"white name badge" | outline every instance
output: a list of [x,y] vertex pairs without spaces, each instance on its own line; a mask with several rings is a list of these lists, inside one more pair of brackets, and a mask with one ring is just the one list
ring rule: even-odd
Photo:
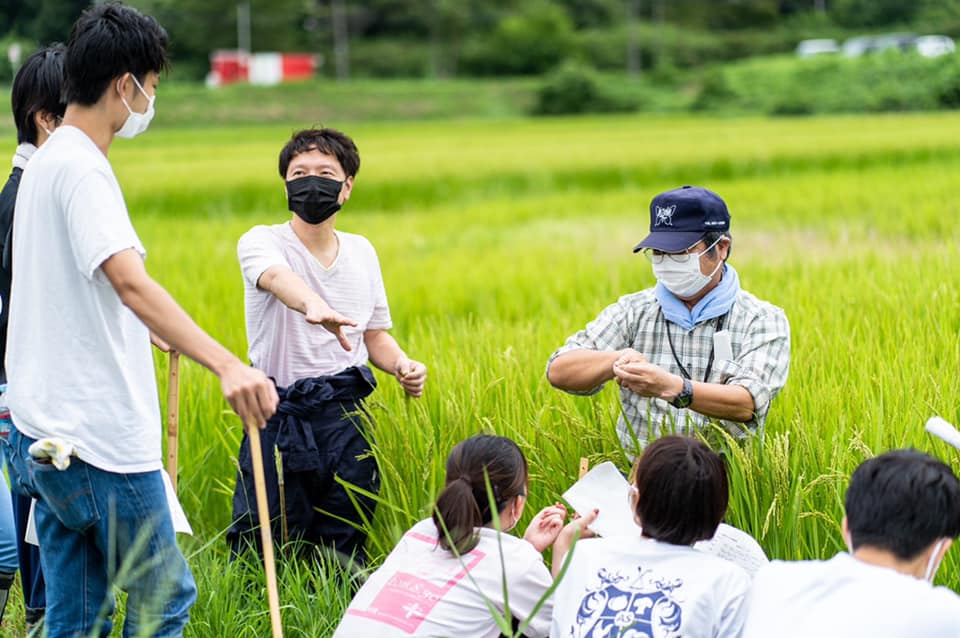
[[714,333],[713,337],[714,349],[714,361],[729,361],[733,360],[732,346],[731,339],[731,333],[727,330],[722,330]]

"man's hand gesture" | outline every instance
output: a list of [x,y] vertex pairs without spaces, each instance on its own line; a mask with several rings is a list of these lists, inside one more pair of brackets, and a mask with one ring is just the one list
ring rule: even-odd
[[308,323],[321,326],[335,336],[343,349],[347,351],[352,351],[352,346],[345,336],[343,329],[345,326],[354,327],[358,326],[357,322],[333,310],[325,301],[319,299],[312,303],[308,304],[305,314],[305,318]]
[[661,367],[647,361],[643,355],[636,353],[637,356],[624,356],[613,364],[614,377],[619,385],[641,396],[665,399],[669,399],[682,392],[683,388],[682,378],[665,370]]

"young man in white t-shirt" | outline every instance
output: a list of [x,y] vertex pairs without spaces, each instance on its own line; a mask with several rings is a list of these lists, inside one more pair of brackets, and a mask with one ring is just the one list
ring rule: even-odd
[[728,506],[728,478],[722,458],[701,441],[689,437],[669,435],[652,442],[637,460],[630,500],[637,526],[635,535],[582,539],[570,548],[576,529],[585,529],[596,517],[597,510],[563,528],[553,548],[553,575],[558,578],[568,551],[572,551],[568,568],[554,593],[554,610],[550,636],[554,638],[596,638],[610,636],[648,636],[660,638],[739,638],[743,629],[750,578],[745,571],[736,564],[693,548],[694,543],[713,538]]
[[945,587],[932,587],[932,581],[945,553],[960,534],[960,482],[949,467],[928,455],[912,450],[899,450],[880,455],[861,464],[852,476],[845,500],[846,515],[842,523],[843,537],[851,553],[840,553],[827,561],[773,562],[755,576],[749,614],[744,635],[749,638],[827,636],[842,636],[846,638],[957,638],[960,634],[960,596]]
[[[166,65],[167,35],[156,21],[125,5],[101,4],[86,11],[75,24],[67,48],[64,73],[67,105],[62,124],[34,155],[23,173],[14,219],[13,278],[6,366],[10,381],[8,399],[14,425],[9,436],[12,483],[16,489],[37,499],[35,518],[47,596],[45,635],[52,638],[110,634],[114,585],[127,590],[125,635],[181,636],[197,592],[191,573],[176,543],[162,477],[161,428],[150,334],[217,373],[226,397],[248,427],[261,427],[276,408],[276,390],[263,373],[249,367],[203,332],[144,269],[144,249],[132,225],[107,153],[115,136],[132,137],[146,129],[152,115],[159,73]],[[122,565],[133,566],[135,577],[118,580]]]
[[[246,322],[251,364],[276,380],[281,399],[277,415],[265,428],[263,444],[270,514],[278,538],[301,541],[307,550],[318,544],[363,562],[365,534],[357,528],[373,513],[374,500],[362,492],[348,493],[336,478],[376,495],[379,485],[376,462],[370,452],[362,417],[363,401],[376,385],[367,362],[395,376],[408,396],[419,397],[424,389],[426,366],[409,358],[388,331],[392,325],[377,254],[367,238],[335,229],[337,213],[350,196],[360,164],[358,149],[350,138],[334,129],[308,129],[296,133],[279,153],[279,175],[284,178],[291,220],[282,224],[252,227],[238,242],[238,255],[244,280]],[[259,547],[249,445],[245,438],[240,449],[233,522],[227,537],[235,554],[250,546]],[[274,448],[282,462],[285,510],[281,512]]]

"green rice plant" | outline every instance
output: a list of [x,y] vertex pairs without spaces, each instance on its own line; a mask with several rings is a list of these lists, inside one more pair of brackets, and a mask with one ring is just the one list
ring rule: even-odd
[[[483,431],[517,440],[530,464],[530,513],[553,503],[576,478],[579,457],[629,466],[613,430],[620,410],[615,387],[592,397],[572,397],[551,388],[544,374],[548,355],[619,296],[654,284],[648,264],[630,251],[648,230],[648,202],[658,192],[687,182],[707,186],[725,197],[733,217],[733,263],[746,290],[785,309],[793,334],[789,383],[772,405],[762,437],[727,443],[732,495],[727,521],[754,534],[772,558],[825,558],[844,549],[839,530],[847,479],[860,461],[889,448],[911,446],[934,453],[960,471],[960,453],[927,436],[921,426],[932,413],[960,423],[960,339],[960,231],[955,176],[960,166],[960,116],[942,112],[930,115],[810,118],[801,120],[616,116],[541,121],[515,120],[361,124],[345,127],[357,139],[364,161],[352,199],[338,216],[337,228],[366,235],[378,250],[399,344],[430,369],[424,398],[408,400],[392,376],[377,373],[380,386],[368,401],[374,453],[383,475],[378,508],[368,528],[374,565],[413,523],[427,516],[443,480],[443,461],[455,442]],[[275,164],[278,151],[298,122],[286,127],[159,129],[132,143],[118,141],[110,151],[138,232],[148,250],[147,268],[211,334],[241,356],[246,351],[241,278],[235,241],[254,224],[280,223],[289,218]],[[179,495],[198,537],[182,541],[201,591],[187,636],[265,636],[269,623],[259,568],[229,562],[222,534],[228,525],[241,428],[221,397],[217,380],[197,364],[182,362]],[[280,564],[283,619],[290,635],[328,636],[348,603],[354,587],[329,564]],[[957,588],[960,553],[950,551],[937,581]],[[166,357],[156,357],[160,395],[165,395]]]

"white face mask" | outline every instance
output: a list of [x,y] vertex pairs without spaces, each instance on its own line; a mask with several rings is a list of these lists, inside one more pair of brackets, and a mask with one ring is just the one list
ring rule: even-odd
[[927,565],[924,577],[926,581],[930,582],[932,584],[936,573],[939,567],[940,561],[937,560],[937,556],[945,540],[946,539],[940,539],[934,547]]
[[[121,93],[121,100],[128,110],[129,114],[121,129],[115,133],[116,136],[124,138],[132,138],[146,131],[155,113],[154,107],[155,97],[147,95],[145,91],[133,74],[129,77],[131,77],[140,91],[148,99],[148,106],[144,113],[134,112]],[[118,80],[118,91],[120,90]]]
[[658,262],[652,263],[653,272],[657,280],[675,295],[680,298],[686,298],[693,297],[709,284],[716,272],[723,264],[722,259],[709,275],[702,274],[700,267],[700,257],[710,251],[720,240],[720,238],[700,253],[688,254],[685,262],[679,262],[666,255]]

